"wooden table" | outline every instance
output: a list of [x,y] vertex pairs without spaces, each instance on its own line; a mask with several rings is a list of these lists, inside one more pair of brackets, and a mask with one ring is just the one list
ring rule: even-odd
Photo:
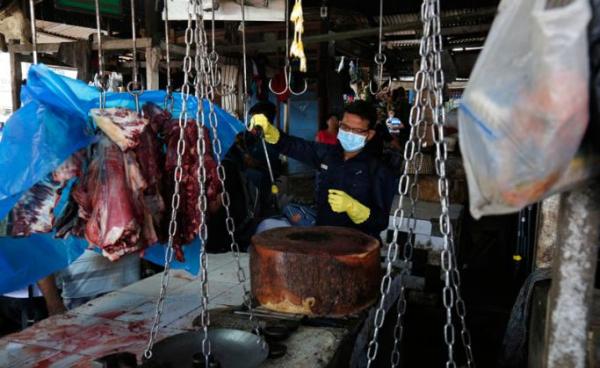
[[[0,340],[0,367],[6,368],[37,367],[41,368],[70,367],[90,367],[93,360],[112,353],[126,351],[135,353],[139,360],[146,346],[160,284],[161,273],[92,301],[67,313],[49,318],[19,333],[6,336]],[[289,352],[282,358],[265,362],[264,367],[325,367],[332,360],[342,341],[350,331],[341,328],[301,326],[296,333],[285,342]],[[199,313],[200,299],[199,294],[200,282],[185,271],[173,271],[171,278],[159,335],[159,339],[187,331],[193,330],[192,321]],[[232,255],[228,253],[208,256],[210,307],[239,306],[242,302],[241,286],[236,282],[235,265]],[[248,254],[242,254],[241,259],[247,272],[248,264]]]

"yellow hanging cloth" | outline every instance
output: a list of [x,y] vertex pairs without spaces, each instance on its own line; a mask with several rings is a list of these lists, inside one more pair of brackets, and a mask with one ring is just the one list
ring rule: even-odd
[[300,72],[307,72],[307,63],[303,45],[302,40],[302,35],[304,31],[304,27],[303,25],[304,21],[303,16],[302,4],[301,0],[296,0],[294,6],[290,15],[290,21],[294,23],[294,38],[290,50],[290,56],[299,58],[300,62]]

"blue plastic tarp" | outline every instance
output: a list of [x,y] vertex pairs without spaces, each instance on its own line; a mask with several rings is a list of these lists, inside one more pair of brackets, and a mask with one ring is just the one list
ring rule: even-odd
[[[81,81],[58,75],[45,65],[34,65],[29,70],[26,85],[22,88],[21,99],[24,105],[8,119],[0,136],[0,219],[4,218],[23,193],[55,169],[73,153],[93,143],[96,139],[90,128],[88,115],[90,109],[98,107],[99,93],[97,89]],[[27,238],[0,238],[0,293],[11,291],[25,286],[47,275],[63,268],[75,260],[88,245],[84,239],[70,238],[65,240],[53,238],[52,234],[37,234]],[[221,158],[223,158],[235,140],[235,136],[245,128],[241,122],[215,105],[219,138],[222,146]],[[197,240],[184,248],[186,263],[174,262],[173,267],[185,269],[197,274],[200,244]],[[107,93],[105,106],[135,108],[133,96],[127,93]],[[163,106],[166,91],[147,91],[140,96],[140,105],[150,102]],[[164,245],[156,245],[146,251],[145,258],[160,265],[164,262]],[[188,118],[196,117],[197,101],[193,96],[188,99]],[[182,96],[176,92],[173,116],[179,117]],[[209,110],[209,103],[203,100],[205,111]],[[205,114],[205,124],[209,125],[208,114]]]

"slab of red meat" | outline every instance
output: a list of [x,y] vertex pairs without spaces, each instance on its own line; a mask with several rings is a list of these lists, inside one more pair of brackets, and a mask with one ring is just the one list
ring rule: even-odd
[[54,181],[61,182],[65,183],[72,178],[80,176],[82,173],[83,164],[85,160],[85,150],[80,150],[72,155],[66,160],[52,173],[52,177]]
[[46,233],[51,231],[54,223],[54,216],[53,211],[60,197],[60,191],[64,184],[52,180],[50,176],[36,184],[25,193],[11,211],[12,221],[12,227],[11,234],[14,236],[28,236],[34,233]]
[[108,109],[92,109],[90,113],[95,123],[108,137],[124,151],[126,151],[137,146],[139,142],[139,138],[149,121],[141,117],[136,112],[123,108],[110,108]]
[[[199,187],[197,177],[199,161],[196,143],[198,132],[195,121],[191,120],[185,124],[184,136],[186,144],[186,149],[182,161],[183,174],[180,189],[181,200],[177,217],[178,225],[178,231],[174,240],[177,259],[182,259],[181,245],[188,244],[197,236],[200,223],[200,214],[198,208]],[[163,129],[163,135],[166,141],[167,149],[165,168],[166,173],[164,179],[166,190],[165,198],[171,198],[174,188],[173,178],[177,162],[177,154],[176,149],[179,136],[179,127],[177,119],[164,122]],[[212,150],[208,130],[204,128],[204,139],[206,147],[206,153],[204,157],[204,164],[206,168],[207,178],[205,185],[208,202],[214,202],[220,192],[220,185],[217,178],[216,165],[212,155]],[[169,218],[165,220],[163,226],[168,227]]]
[[13,226],[11,232],[12,236],[28,236],[34,233],[46,233],[51,231],[54,225],[55,220],[54,211],[56,205],[60,199],[62,190],[68,180],[81,174],[82,167],[85,155],[84,151],[79,151],[71,156],[60,165],[56,170],[41,181],[37,183],[24,194],[13,208],[11,212]]
[[130,154],[122,152],[119,147],[106,137],[102,137],[95,147],[94,154],[87,172],[82,180],[76,186],[73,191],[73,197],[79,206],[79,217],[85,222],[85,237],[91,243],[98,246],[103,250],[103,254],[113,261],[122,256],[142,249],[145,245],[141,240],[144,219],[143,204],[140,199],[140,193],[146,184],[141,175],[134,157]]

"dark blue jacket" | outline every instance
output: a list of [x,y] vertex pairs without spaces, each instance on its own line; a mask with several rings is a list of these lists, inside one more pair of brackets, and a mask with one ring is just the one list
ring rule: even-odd
[[[317,185],[317,225],[341,226],[358,229],[379,239],[381,231],[387,228],[392,201],[397,190],[396,186],[397,180],[389,171],[368,153],[364,149],[355,157],[344,162],[342,147],[311,142],[281,133],[280,139],[275,146],[281,154],[285,155],[311,166],[319,171],[319,181]],[[332,211],[328,201],[328,189],[337,189],[345,192],[371,210],[370,216],[364,223],[358,224],[353,223],[346,213],[336,213]]]

